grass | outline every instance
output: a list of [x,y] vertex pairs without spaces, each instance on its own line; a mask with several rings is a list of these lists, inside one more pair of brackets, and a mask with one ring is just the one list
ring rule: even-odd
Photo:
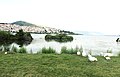
[[18,53],[14,54],[8,54],[6,55],[2,53],[0,55],[0,77],[119,77],[120,75],[119,70],[120,72],[120,57],[112,57],[110,61],[105,60],[103,57],[97,56],[98,60],[98,62],[89,62],[87,58],[87,57],[78,56],[74,54],[63,54],[59,55],[55,54],[22,54]]

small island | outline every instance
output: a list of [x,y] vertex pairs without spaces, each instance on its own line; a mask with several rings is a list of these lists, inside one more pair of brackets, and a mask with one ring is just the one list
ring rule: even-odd
[[52,41],[53,40],[59,42],[69,42],[73,41],[73,37],[71,36],[66,35],[68,34],[61,34],[51,35],[49,34],[45,36],[45,40],[48,41]]
[[1,45],[6,44],[11,44],[15,42],[16,43],[20,45],[21,46],[24,44],[30,44],[33,39],[30,33],[26,32],[22,32],[24,31],[21,29],[16,33],[14,34],[8,31],[0,31],[0,43]]

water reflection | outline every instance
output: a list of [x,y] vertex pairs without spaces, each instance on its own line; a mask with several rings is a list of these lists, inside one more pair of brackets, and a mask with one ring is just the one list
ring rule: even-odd
[[16,41],[15,43],[19,45],[19,47],[23,47],[25,44],[27,46],[28,45],[33,41],[26,41],[20,40],[22,41]]

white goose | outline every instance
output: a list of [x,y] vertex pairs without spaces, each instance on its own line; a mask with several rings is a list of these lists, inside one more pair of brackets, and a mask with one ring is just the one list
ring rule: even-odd
[[113,53],[107,52],[105,53],[101,52],[101,55],[105,57],[104,58],[107,60],[108,60],[112,59],[109,57],[113,56]]
[[5,51],[5,48],[2,44],[2,51]]
[[104,53],[104,57],[108,57],[106,56],[110,57],[114,55],[111,53]]
[[80,55],[81,54],[79,50],[77,53],[77,55]]
[[106,52],[106,53],[101,52],[101,55],[105,57],[109,57],[113,56],[113,53]]
[[7,53],[8,52],[5,52],[5,56]]
[[108,56],[105,57],[106,60],[110,60],[111,58]]
[[87,54],[84,50],[82,53],[82,56],[86,57],[87,55]]
[[97,61],[98,61],[97,58],[93,57],[92,55],[88,54],[88,60],[92,62]]

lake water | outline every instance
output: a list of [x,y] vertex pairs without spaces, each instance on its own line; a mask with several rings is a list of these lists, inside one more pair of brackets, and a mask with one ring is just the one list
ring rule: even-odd
[[[116,40],[119,36],[94,36],[78,35],[71,35],[75,38],[74,39],[72,42],[62,43],[56,42],[54,41],[50,42],[46,42],[44,38],[45,36],[45,34],[32,34],[32,37],[35,39],[28,45],[24,47],[26,47],[28,52],[32,51],[33,53],[37,53],[39,51],[44,47],[48,48],[49,47],[53,48],[54,49],[59,53],[60,53],[61,49],[61,47],[66,46],[68,48],[76,48],[76,46],[80,48],[82,46],[84,51],[86,51],[88,53],[90,49],[92,51],[92,55],[100,55],[100,52],[106,52],[108,50],[112,50],[113,54],[116,55],[120,52],[120,44],[118,44],[117,45]],[[13,45],[17,46],[16,44]]]

